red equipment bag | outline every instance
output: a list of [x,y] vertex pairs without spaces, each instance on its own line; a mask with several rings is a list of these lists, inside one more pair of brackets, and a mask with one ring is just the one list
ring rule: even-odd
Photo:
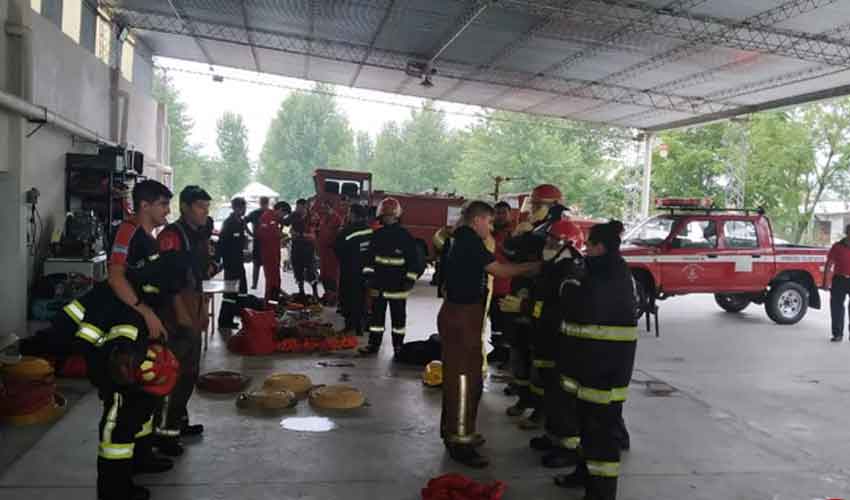
[[228,348],[234,352],[245,355],[261,355],[274,353],[277,349],[277,343],[274,337],[278,326],[275,312],[270,310],[260,311],[249,309],[244,309],[241,314],[243,329],[241,333],[230,338],[228,342]]
[[507,485],[500,481],[496,481],[491,485],[483,485],[465,476],[458,474],[446,474],[430,480],[426,488],[422,489],[422,500],[501,500]]

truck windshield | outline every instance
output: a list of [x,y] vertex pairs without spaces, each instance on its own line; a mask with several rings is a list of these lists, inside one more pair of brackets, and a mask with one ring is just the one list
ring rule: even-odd
[[666,239],[670,233],[676,220],[675,218],[668,215],[662,215],[649,218],[630,231],[626,236],[624,243],[629,244],[643,246],[660,246]]

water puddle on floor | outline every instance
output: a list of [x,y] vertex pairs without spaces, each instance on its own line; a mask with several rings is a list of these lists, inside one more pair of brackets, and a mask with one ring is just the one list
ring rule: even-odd
[[280,423],[281,428],[287,430],[303,432],[327,432],[336,428],[337,426],[333,421],[328,418],[322,417],[291,417],[283,419]]

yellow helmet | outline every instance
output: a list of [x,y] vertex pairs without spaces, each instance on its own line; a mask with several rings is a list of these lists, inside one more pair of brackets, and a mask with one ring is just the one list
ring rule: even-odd
[[422,374],[423,383],[427,386],[432,387],[439,387],[443,381],[442,361],[435,360],[427,364]]

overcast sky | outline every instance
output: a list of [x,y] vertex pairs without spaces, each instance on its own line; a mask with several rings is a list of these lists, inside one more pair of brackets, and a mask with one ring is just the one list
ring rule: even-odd
[[[215,121],[226,111],[241,113],[249,130],[249,156],[251,160],[257,160],[265,139],[267,130],[281,103],[291,91],[287,88],[311,88],[314,84],[308,81],[215,66],[215,72],[224,77],[222,82],[214,82],[208,65],[165,58],[156,58],[157,65],[174,69],[167,71],[180,93],[195,124],[190,141],[204,145],[204,152],[211,155],[217,155]],[[338,105],[347,117],[355,133],[362,130],[369,132],[374,139],[386,121],[401,122],[410,116],[410,106],[421,106],[422,99],[338,86]],[[436,106],[448,112],[447,119],[449,126],[455,128],[467,126],[477,120],[471,116],[480,112],[480,108],[457,104],[440,102]]]

